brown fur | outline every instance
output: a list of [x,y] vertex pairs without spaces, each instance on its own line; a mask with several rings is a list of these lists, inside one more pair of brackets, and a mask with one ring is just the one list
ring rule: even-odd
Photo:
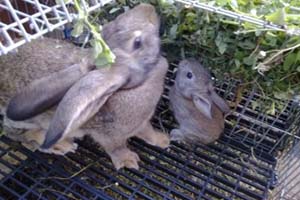
[[[65,41],[47,38],[33,40],[33,41],[18,48],[18,53],[10,53],[0,57],[0,69],[1,73],[0,80],[0,109],[7,105],[8,100],[17,92],[21,91],[25,86],[35,80],[68,67],[74,64],[83,62],[84,58],[87,58],[91,55],[89,50],[77,47]],[[88,65],[84,64],[81,68],[84,74],[88,69]]]
[[[126,41],[114,41],[113,37],[108,37],[108,43],[113,42],[120,43],[122,48],[119,52],[124,52],[124,55],[128,54],[129,62],[123,60],[124,65],[116,63],[111,69],[103,69],[90,72],[71,87],[57,107],[52,122],[49,120],[52,118],[54,109],[22,122],[15,122],[6,118],[6,124],[10,127],[24,127],[28,130],[25,134],[26,142],[30,142],[35,141],[35,148],[39,147],[49,135],[49,128],[54,126],[54,130],[51,134],[56,134],[55,120],[68,124],[69,121],[76,121],[74,127],[68,130],[58,142],[49,149],[40,149],[43,151],[62,155],[71,151],[73,152],[77,147],[73,140],[76,137],[81,137],[85,135],[89,135],[102,145],[111,157],[114,164],[117,169],[123,167],[138,168],[138,163],[139,159],[137,155],[126,147],[126,140],[135,135],[145,140],[150,144],[165,147],[169,145],[169,138],[164,134],[154,130],[149,121],[162,92],[164,80],[168,65],[165,59],[159,56],[158,18],[153,7],[145,4],[134,10],[131,13],[118,17],[118,19],[125,19],[126,23],[130,23],[126,20],[129,15],[131,20],[137,21],[131,24],[132,31],[125,31],[116,27],[106,30],[112,34],[116,33],[121,38],[126,35]],[[98,102],[105,102],[106,98],[111,95],[98,113],[97,110],[87,111],[91,113],[96,112],[96,115],[86,123],[81,125],[89,119],[84,118],[74,119],[70,116],[66,115],[56,115],[56,113],[66,113],[67,107],[76,113],[79,109],[83,109],[79,112],[84,112],[86,108],[74,105],[74,98],[78,103],[87,93],[96,95],[94,97],[86,100],[92,101],[94,107]],[[135,40],[134,31],[140,31],[143,43],[142,47],[138,50],[134,50],[132,45]],[[98,72],[100,75],[92,82],[88,77]],[[107,82],[101,82],[101,80],[109,81],[113,89],[107,88]],[[125,79],[120,77],[124,68],[126,73],[121,76],[127,77],[127,81],[123,83]],[[145,15],[132,17],[131,15],[136,15],[135,12],[139,15]],[[39,132],[42,137],[35,137]],[[141,13],[139,9],[147,10]],[[120,24],[124,25],[120,21],[116,21]],[[105,91],[105,88],[112,91]],[[32,76],[32,81],[36,78]],[[89,83],[84,81],[89,79]],[[81,87],[86,85],[86,89]],[[96,94],[97,90],[100,94]]]
[[180,129],[174,129],[180,132],[173,132],[174,139],[185,140],[192,142],[196,142],[198,141],[202,143],[207,144],[212,142],[218,139],[224,128],[224,119],[222,111],[213,103],[212,110],[212,119],[209,119],[202,114],[202,113],[198,111],[194,104],[192,100],[185,99],[177,92],[175,88],[172,88],[169,95],[172,103],[172,107],[174,111],[175,116],[180,125]]
[[[175,81],[175,85],[171,89],[169,94],[170,100],[176,119],[180,125],[179,129],[173,129],[171,132],[171,140],[185,140],[192,143],[200,142],[206,144],[210,143],[218,139],[223,131],[224,127],[224,113],[229,112],[229,108],[226,102],[217,95],[213,88],[210,74],[194,59],[187,59],[180,62]],[[201,107],[197,107],[195,104],[195,95],[201,99]],[[187,73],[191,73],[192,75],[189,79]]]
[[[128,167],[138,168],[137,162],[137,157],[132,153],[127,153],[131,151],[126,146],[127,139],[133,136],[139,137],[145,140],[150,144],[163,147],[167,147],[169,143],[168,136],[153,129],[149,121],[152,116],[163,90],[164,79],[168,66],[167,61],[162,56],[159,62],[153,71],[149,74],[149,78],[140,86],[133,89],[125,90],[120,90],[110,97],[104,107],[106,109],[105,113],[109,112],[113,118],[112,122],[104,123],[99,120],[103,115],[102,109],[96,114],[97,115],[80,129],[86,131],[96,141],[103,146],[107,153],[111,156],[115,166],[118,169],[125,166]],[[125,154],[120,154],[121,150]]]

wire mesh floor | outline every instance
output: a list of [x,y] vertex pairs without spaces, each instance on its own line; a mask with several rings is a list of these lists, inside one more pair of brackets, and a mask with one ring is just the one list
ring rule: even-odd
[[[257,108],[253,110],[253,100],[261,97],[252,91],[243,95],[239,104],[233,113],[227,117],[226,124],[223,136],[216,143],[206,146],[201,144],[192,146],[182,143],[174,143],[166,150],[151,146],[135,138],[129,141],[129,146],[137,152],[141,159],[140,170],[128,169],[123,169],[117,172],[113,167],[109,158],[101,148],[96,148],[88,138],[79,142],[79,148],[76,153],[69,153],[66,157],[49,155],[38,152],[33,152],[3,136],[0,140],[0,199],[135,199],[236,199],[267,199],[268,193],[276,184],[276,156],[294,136],[289,134],[296,132],[294,124],[299,123],[299,118],[292,103],[288,103],[280,113],[276,112],[275,115],[267,115]],[[168,98],[164,94],[153,120],[153,125],[157,128],[167,131],[176,125],[168,106]],[[229,80],[217,84],[219,94],[231,102],[235,101],[238,82],[234,80]],[[168,91],[168,85],[172,84],[172,80],[167,77],[165,93]],[[172,76],[171,70],[168,77]]]

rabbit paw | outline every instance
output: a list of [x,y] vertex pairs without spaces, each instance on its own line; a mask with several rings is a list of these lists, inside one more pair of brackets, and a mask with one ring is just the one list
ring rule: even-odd
[[170,140],[169,135],[163,133],[155,130],[153,128],[150,124],[151,123],[147,123],[147,124],[136,136],[140,138],[149,144],[154,146],[158,146],[162,148],[166,148],[169,146],[170,142]]
[[45,134],[42,129],[33,129],[25,132],[19,133],[15,133],[17,132],[7,134],[7,136],[11,139],[23,143],[21,144],[32,151],[36,151],[43,142],[45,137]]
[[170,140],[173,141],[180,141],[184,139],[184,138],[180,130],[178,129],[175,129],[171,130],[170,136]]
[[168,147],[170,143],[170,139],[168,135],[163,133],[157,132],[155,133],[150,135],[142,134],[136,136],[142,139],[146,142],[151,145],[156,146],[163,148],[167,148]]
[[52,154],[59,155],[64,155],[70,152],[74,153],[77,149],[78,148],[78,144],[69,139],[65,139],[56,144],[52,147],[48,149],[40,149],[41,152]]
[[42,129],[32,129],[20,134],[10,133],[9,132],[8,137],[16,141],[18,141],[24,143],[36,143],[36,145],[41,145],[43,143],[45,136],[45,134]]
[[121,148],[123,149],[118,149],[109,154],[111,155],[110,156],[114,166],[118,170],[124,167],[128,168],[132,168],[138,170],[139,168],[138,161],[139,163],[140,159],[138,155],[134,152],[133,152],[126,148]]

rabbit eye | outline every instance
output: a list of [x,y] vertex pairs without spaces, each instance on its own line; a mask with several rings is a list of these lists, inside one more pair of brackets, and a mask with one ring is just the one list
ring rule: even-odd
[[139,49],[140,48],[142,44],[141,37],[139,36],[140,37],[136,37],[134,41],[134,49]]
[[194,75],[190,72],[189,71],[186,75],[188,79],[191,79],[193,76]]

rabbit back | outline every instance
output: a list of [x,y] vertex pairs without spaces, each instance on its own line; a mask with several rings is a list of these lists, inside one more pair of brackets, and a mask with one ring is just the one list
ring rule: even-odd
[[18,48],[18,51],[15,53],[10,53],[6,55],[0,57],[0,68],[1,72],[0,83],[0,106],[2,107],[7,104],[8,100],[17,92],[33,81],[42,77],[58,71],[70,66],[71,65],[76,63],[80,63],[83,58],[90,56],[87,49],[81,49],[77,47],[72,44],[65,41],[48,38],[43,38],[35,40],[31,42]]

